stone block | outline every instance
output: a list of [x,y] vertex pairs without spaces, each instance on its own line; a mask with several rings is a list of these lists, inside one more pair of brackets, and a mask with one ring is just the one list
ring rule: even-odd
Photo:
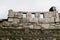
[[14,13],[13,10],[9,10],[8,15],[8,17],[14,17]]
[[50,25],[49,29],[52,29],[56,28],[54,25]]
[[13,18],[8,18],[8,21],[13,22],[14,21]]
[[18,18],[18,13],[16,12],[14,12],[14,17]]
[[27,18],[23,18],[22,21],[24,23],[28,22],[27,21]]
[[29,28],[33,29],[33,25],[30,25]]
[[14,12],[14,15],[18,15],[18,12]]
[[45,21],[45,17],[44,19],[39,18],[38,21],[40,23],[47,23]]
[[14,22],[13,20],[14,25],[16,22],[16,25],[19,21],[19,19],[17,18],[13,18]]
[[48,24],[42,24],[41,26],[46,29],[47,29],[51,26]]
[[11,26],[10,25],[10,23],[5,21],[2,23],[2,26],[7,27]]
[[22,16],[22,13],[18,13],[18,18],[22,18],[23,14]]
[[49,18],[50,20],[50,22],[54,22],[54,17]]

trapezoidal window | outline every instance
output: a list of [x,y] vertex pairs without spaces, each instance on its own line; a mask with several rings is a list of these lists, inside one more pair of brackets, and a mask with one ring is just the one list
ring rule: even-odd
[[35,18],[35,13],[32,13],[32,18]]
[[44,13],[40,13],[39,18],[43,18],[42,19],[44,18]]
[[27,17],[27,13],[23,13],[23,18],[26,18]]

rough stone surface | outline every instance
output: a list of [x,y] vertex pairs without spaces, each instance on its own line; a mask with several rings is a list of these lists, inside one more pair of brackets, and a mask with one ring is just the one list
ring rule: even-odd
[[[58,13],[58,11],[56,11],[55,7],[53,7],[49,10],[49,12],[23,12],[23,11],[18,11],[18,12],[11,10],[8,11],[8,18],[7,19],[2,19],[2,20],[0,20],[0,34],[5,34],[5,35],[8,34],[9,35],[9,37],[5,36],[4,37],[0,38],[1,40],[5,40],[6,39],[6,40],[60,40],[60,38],[58,37],[58,38],[53,38],[53,37],[51,37],[51,34],[52,36],[56,36],[57,35],[57,36],[60,36],[60,30],[57,31],[56,30],[49,30],[49,29],[60,29],[60,13]],[[35,36],[39,35],[38,36],[41,36],[44,35],[45,36],[45,35],[48,35],[49,37],[45,37],[43,38],[41,37],[40,38],[39,37],[37,38]],[[17,36],[17,35],[20,36],[20,35],[17,34],[21,34],[21,36],[23,35],[25,35],[25,36],[22,37],[19,37],[17,38],[17,37],[14,37]],[[5,29],[1,30],[1,28],[8,28],[4,30]],[[28,35],[31,35],[29,37],[25,37],[26,35],[28,36]],[[32,38],[33,35],[35,35],[34,37],[36,38]],[[23,16],[25,16],[24,18]],[[12,36],[10,36],[12,34]],[[25,15],[22,15],[25,14]],[[14,29],[14,30],[11,30]],[[47,29],[47,30],[44,30]],[[42,16],[42,17],[41,16]],[[10,28],[10,29],[9,28]],[[7,30],[8,29],[8,30]],[[16,29],[16,30],[15,29]],[[1,36],[1,35],[0,35]],[[14,35],[14,36],[13,36]],[[30,37],[31,36],[31,37]]]

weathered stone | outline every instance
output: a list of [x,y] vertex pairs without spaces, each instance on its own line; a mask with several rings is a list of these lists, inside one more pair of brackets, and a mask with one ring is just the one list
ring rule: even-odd
[[8,18],[9,23],[10,22],[11,22],[15,21],[13,19],[15,18]]
[[[54,6],[52,9],[51,8],[49,12],[21,12],[20,11],[18,12],[16,11],[16,12],[12,10],[9,10],[9,12],[8,12],[8,19],[7,20],[4,20],[4,19],[0,20],[0,26],[1,28],[11,28],[7,30],[4,29],[4,30],[2,30],[0,29],[0,34],[4,34],[4,37],[5,37],[5,34],[11,34],[9,35],[9,39],[5,38],[2,39],[2,40],[5,40],[6,39],[6,40],[20,40],[20,39],[22,40],[29,40],[30,37],[31,37],[31,40],[40,40],[41,39],[41,40],[56,40],[56,39],[53,39],[53,37],[49,37],[50,36],[52,35],[52,36],[56,36],[57,35],[57,36],[60,35],[60,30],[59,31],[52,31],[56,29],[60,29],[60,14],[55,10]],[[40,38],[38,36],[42,36],[42,37],[46,35],[46,38],[45,37],[44,38]],[[49,29],[48,31],[44,29]],[[21,36],[23,37],[22,39],[20,38]],[[24,37],[24,35],[26,36],[27,35],[27,37]],[[10,29],[14,29],[14,30],[10,30]],[[53,30],[50,30],[50,29],[53,29]],[[18,36],[17,38],[15,36]],[[13,37],[13,38],[10,38],[10,37]],[[19,29],[18,31],[17,29]],[[22,35],[20,35],[21,33]],[[2,35],[0,35],[1,37]],[[18,39],[18,38],[20,38],[20,39]],[[19,35],[16,34],[19,34]],[[41,35],[41,34],[43,34]],[[7,37],[7,35],[6,36]],[[42,36],[42,35],[44,35]],[[28,36],[30,36],[28,37]],[[32,37],[32,36],[34,36]],[[58,38],[60,38],[58,37]],[[54,9],[53,8],[54,8]],[[27,29],[26,28],[27,28]],[[16,30],[15,29],[16,29]],[[50,31],[49,30],[50,30]],[[12,34],[12,35],[11,35]],[[27,34],[28,34],[28,35]],[[32,34],[32,35],[31,35]],[[23,36],[22,35],[23,35]],[[19,37],[20,36],[20,37]],[[48,36],[48,37],[47,37]],[[37,38],[38,37],[38,38]]]
[[8,15],[8,17],[14,17],[14,13],[13,10],[9,10]]
[[5,21],[2,23],[3,28],[4,27],[9,27],[10,25],[10,23]]

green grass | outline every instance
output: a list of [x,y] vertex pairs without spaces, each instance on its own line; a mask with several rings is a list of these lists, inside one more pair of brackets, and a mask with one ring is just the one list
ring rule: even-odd
[[38,38],[50,38],[48,37],[56,38],[60,38],[60,36],[54,36],[42,35],[36,35],[24,34],[26,35],[18,34],[17,35],[11,34],[0,34],[0,37],[13,37],[11,36],[16,37],[27,37]]

